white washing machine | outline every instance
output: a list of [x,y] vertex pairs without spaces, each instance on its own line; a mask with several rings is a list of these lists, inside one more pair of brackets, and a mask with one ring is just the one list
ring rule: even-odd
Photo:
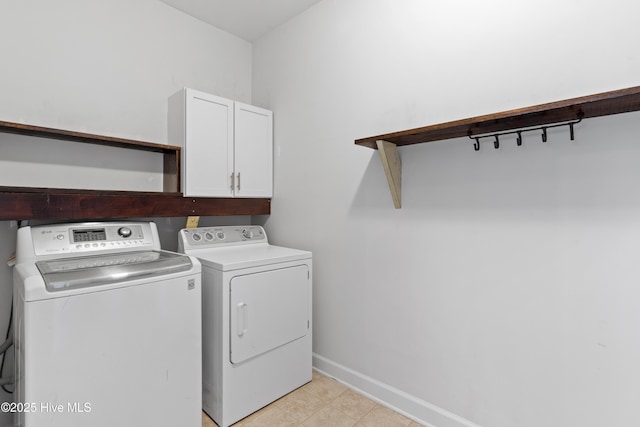
[[16,425],[24,427],[80,427],[201,426],[201,267],[196,258],[161,250],[155,223],[138,222],[61,224],[27,227],[18,229],[14,288],[16,372]]
[[202,264],[203,284],[203,408],[220,427],[227,427],[311,380],[312,372],[312,256],[310,252],[270,245],[262,226],[226,226],[184,229],[179,232],[179,251],[199,258]]

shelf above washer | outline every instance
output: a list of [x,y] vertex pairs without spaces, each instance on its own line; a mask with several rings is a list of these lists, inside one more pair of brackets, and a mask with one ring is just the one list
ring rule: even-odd
[[270,215],[270,198],[204,198],[184,197],[180,191],[180,159],[181,147],[85,133],[9,122],[0,121],[0,132],[99,145],[159,153],[163,154],[163,192],[108,191],[21,187],[0,187],[0,220],[17,220],[40,219],[52,220],[157,217],[255,215]]
[[53,220],[121,218],[160,217],[206,216],[255,215],[268,215],[270,211],[270,199],[226,198],[203,198],[183,197],[181,193],[81,190],[15,187],[0,187],[0,220],[17,220],[40,219]]

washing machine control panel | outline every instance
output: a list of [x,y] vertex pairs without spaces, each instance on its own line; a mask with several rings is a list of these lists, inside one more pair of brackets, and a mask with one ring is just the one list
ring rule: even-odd
[[182,242],[185,246],[194,247],[205,247],[236,244],[257,243],[266,243],[267,239],[264,229],[260,226],[251,226],[233,226],[211,227],[205,227],[184,229],[180,231]]
[[118,223],[93,223],[59,224],[36,226],[31,227],[31,231],[34,253],[38,255],[70,254],[74,253],[83,254],[95,253],[101,251],[151,249],[155,243],[152,231],[148,223],[116,222]]

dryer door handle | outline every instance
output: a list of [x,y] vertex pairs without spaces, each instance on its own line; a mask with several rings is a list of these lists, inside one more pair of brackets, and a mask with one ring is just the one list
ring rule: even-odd
[[242,338],[248,329],[248,305],[242,302],[237,304],[237,335]]

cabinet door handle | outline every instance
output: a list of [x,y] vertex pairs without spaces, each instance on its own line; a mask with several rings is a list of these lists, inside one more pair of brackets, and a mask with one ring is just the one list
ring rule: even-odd
[[232,173],[230,177],[230,183],[231,181],[230,189],[232,193],[234,191],[235,183],[234,181],[235,179],[234,173]]
[[237,176],[237,189],[239,193],[240,190],[240,174],[238,171]]

